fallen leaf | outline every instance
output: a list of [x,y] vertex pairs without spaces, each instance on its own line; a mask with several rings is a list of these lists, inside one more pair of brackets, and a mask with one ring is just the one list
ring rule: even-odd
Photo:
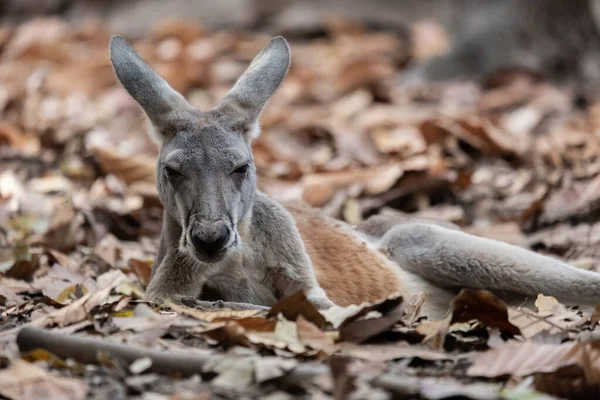
[[255,381],[260,383],[283,376],[299,364],[295,359],[286,359],[278,357],[261,357],[255,361],[254,367]]
[[323,173],[306,175],[302,178],[301,182],[303,189],[301,198],[313,206],[322,206],[328,202],[333,196],[337,190],[354,185],[360,185],[364,187],[366,192],[370,194],[378,194],[390,189],[404,173],[404,167],[400,164],[393,164],[389,165],[383,165],[366,169],[359,169],[339,172]]
[[539,309],[537,313],[531,311],[524,307],[516,308],[509,308],[509,320],[520,329],[522,335],[526,338],[531,338],[540,333],[546,331],[552,334],[566,331],[586,322],[587,318],[582,316],[576,311],[568,309],[553,297],[539,294],[534,305]]
[[452,316],[450,321],[450,325],[459,322],[467,322],[474,319],[479,320],[490,328],[497,328],[503,331],[516,335],[520,334],[520,329],[510,322],[507,307],[501,300],[494,296],[491,292],[483,290],[473,290],[463,289],[453,301],[452,306]]
[[348,319],[339,327],[340,333],[340,340],[357,343],[363,342],[389,329],[404,318],[406,305],[400,297],[396,300],[388,300],[377,305],[372,311],[376,311],[381,314],[372,318],[367,317],[350,321]]
[[317,310],[313,304],[308,301],[304,292],[300,291],[295,294],[281,300],[270,308],[267,317],[276,316],[281,313],[287,319],[294,321],[300,316],[304,317],[308,321],[322,329],[327,325],[327,321],[323,315]]
[[600,320],[600,304],[598,305],[596,305],[590,318],[590,321],[597,324]]
[[515,342],[509,342],[501,346],[497,347],[486,352],[480,353],[474,358],[472,366],[467,371],[469,376],[497,377],[502,376],[525,376],[537,373],[552,373],[566,366],[576,366],[589,384],[600,384],[600,346],[595,342],[575,342],[558,345],[549,345],[526,342],[521,343]]
[[444,343],[446,334],[450,331],[450,318],[443,318],[445,319],[430,321],[424,321],[419,324],[416,328],[416,332],[424,336],[421,343],[430,345],[433,349],[441,349]]
[[211,311],[205,311],[193,308],[183,306],[173,303],[168,303],[169,307],[174,311],[180,314],[190,316],[199,320],[209,322],[218,320],[225,321],[239,319],[244,319],[256,316],[262,312],[259,310],[231,310],[227,309]]
[[450,48],[450,39],[445,29],[438,21],[427,19],[425,20],[421,20],[411,25],[411,32],[413,48],[413,53],[415,58],[422,61],[445,54]]
[[[248,331],[267,332],[273,332],[278,321],[274,318],[268,319],[264,317],[247,317],[245,318],[236,318],[233,322]],[[227,321],[227,319],[216,318],[214,321],[217,322]]]
[[61,399],[76,400],[82,400],[86,398],[88,390],[86,383],[80,379],[56,376],[39,367],[21,360],[16,359],[11,361],[10,367],[0,370],[0,395],[13,399],[29,399],[33,400],[40,399],[57,400]]
[[218,373],[217,377],[211,381],[212,384],[218,387],[230,389],[243,390],[250,386],[254,379],[254,369],[255,357],[246,357],[241,359],[237,358],[223,358],[207,365],[204,370]]
[[94,146],[91,150],[106,173],[113,174],[128,184],[136,182],[144,182],[155,183],[155,158],[144,154],[137,154],[134,156],[123,156],[117,153],[101,147]]
[[299,342],[315,350],[323,351],[326,355],[335,352],[334,340],[323,331],[300,315],[296,320],[296,324],[298,339]]
[[336,344],[336,348],[341,355],[358,358],[371,361],[380,361],[378,362],[409,358],[418,358],[427,361],[436,361],[455,360],[455,356],[446,352],[429,349],[422,347],[412,346],[404,344],[359,344],[345,342]]
[[138,278],[141,284],[145,287],[149,284],[152,272],[152,262],[147,262],[141,261],[133,258],[128,261],[129,267],[134,271]]
[[109,299],[110,292],[118,286],[122,282],[128,279],[120,270],[113,270],[98,277],[98,291],[94,292],[90,292],[60,309],[55,311],[48,315],[35,320],[31,322],[33,326],[43,327],[55,325],[62,327],[84,320],[92,309],[100,305],[105,304]]
[[298,333],[296,323],[289,321],[286,319],[280,319],[272,332],[247,332],[247,336],[250,342],[256,345],[266,346],[266,348],[287,350],[296,354],[307,354],[307,349],[305,345],[299,341]]
[[17,127],[7,121],[0,121],[0,147],[4,146],[8,146],[18,150],[23,154],[28,155],[36,155],[40,150],[41,145],[38,138],[35,135],[27,134]]

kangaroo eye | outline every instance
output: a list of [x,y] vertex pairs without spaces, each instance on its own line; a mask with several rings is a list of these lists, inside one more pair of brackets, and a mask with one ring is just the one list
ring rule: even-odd
[[246,174],[249,168],[249,164],[245,164],[237,168],[233,171],[233,174]]
[[165,166],[164,169],[166,176],[171,178],[172,177],[180,177],[184,175],[182,174],[176,170],[170,167]]

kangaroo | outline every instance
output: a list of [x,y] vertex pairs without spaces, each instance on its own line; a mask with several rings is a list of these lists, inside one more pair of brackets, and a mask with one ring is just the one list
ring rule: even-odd
[[164,206],[164,223],[154,269],[146,293],[147,300],[183,302],[215,296],[219,300],[244,304],[250,307],[271,306],[280,299],[300,291],[319,309],[372,302],[400,292],[403,296],[423,292],[428,296],[421,313],[431,318],[439,318],[446,313],[454,296],[461,288],[486,289],[512,300],[535,297],[540,293],[557,297],[561,300],[593,305],[600,302],[600,274],[578,269],[554,258],[509,244],[464,233],[456,226],[425,220],[401,220],[376,215],[354,229],[341,221],[323,216],[318,211],[300,203],[281,204],[257,189],[257,178],[251,150],[251,141],[259,135],[259,115],[286,75],[290,64],[290,50],[285,38],[276,37],[258,54],[244,73],[215,108],[203,111],[192,106],[162,78],[148,66],[121,36],[112,36],[110,43],[110,57],[119,81],[141,107],[150,121],[150,133],[160,146],[156,174],[159,197]]

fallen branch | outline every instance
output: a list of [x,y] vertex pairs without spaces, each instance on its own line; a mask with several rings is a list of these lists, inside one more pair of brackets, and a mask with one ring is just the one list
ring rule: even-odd
[[[17,343],[19,350],[23,353],[36,349],[43,349],[62,359],[71,359],[86,364],[101,364],[99,354],[106,354],[117,360],[123,360],[130,364],[134,361],[141,358],[149,358],[152,362],[150,367],[143,373],[156,373],[181,377],[210,372],[210,366],[218,365],[223,360],[241,359],[248,356],[238,356],[218,354],[202,354],[160,351],[127,344],[117,343],[104,339],[68,335],[41,328],[29,326],[21,329],[17,337]],[[315,362],[307,362],[298,365],[279,378],[288,384],[301,385],[312,379],[329,375],[331,371],[329,365]],[[378,387],[398,393],[417,393],[421,390],[416,383],[404,377],[391,373],[385,373],[374,377],[369,381],[373,386]]]
[[[21,329],[16,340],[20,352],[24,353],[36,349],[43,349],[62,359],[72,359],[83,364],[100,364],[98,354],[103,353],[130,364],[141,358],[149,358],[152,362],[150,367],[145,372],[150,372],[168,375],[189,376],[205,372],[208,365],[216,365],[220,361],[226,359],[243,358],[247,356],[238,357],[230,355],[185,353],[155,350],[142,347],[114,342],[104,339],[76,336],[53,332],[46,329],[29,326]],[[300,381],[329,373],[329,369],[326,365],[316,364],[303,364],[288,373],[288,377],[293,381]]]
[[68,335],[54,332],[46,329],[29,326],[24,328],[18,333],[16,341],[20,352],[24,353],[35,349],[44,349],[62,359],[70,359],[87,364],[99,364],[98,353],[104,353],[126,362],[130,364],[138,359],[148,357],[153,362],[148,371],[170,375],[179,373],[184,376],[200,373],[207,362],[214,361],[224,356],[213,355],[175,353],[156,350],[113,342],[108,340]]

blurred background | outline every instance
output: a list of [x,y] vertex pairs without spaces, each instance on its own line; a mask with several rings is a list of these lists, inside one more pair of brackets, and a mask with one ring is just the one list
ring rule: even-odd
[[94,254],[109,265],[126,264],[129,258],[152,259],[160,229],[161,209],[154,187],[155,144],[147,138],[145,121],[136,104],[116,82],[108,57],[107,43],[111,33],[123,34],[152,66],[196,106],[205,109],[213,107],[272,36],[283,34],[292,45],[292,69],[262,116],[263,133],[253,146],[262,189],[279,200],[301,199],[331,215],[353,224],[379,212],[449,220],[476,234],[499,239],[563,257],[579,267],[596,269],[600,239],[600,109],[597,97],[600,78],[600,43],[597,1],[579,0],[304,0],[211,0],[2,0],[0,6],[0,204],[1,238],[0,271],[23,279],[38,268],[33,261],[48,248],[69,254]]

